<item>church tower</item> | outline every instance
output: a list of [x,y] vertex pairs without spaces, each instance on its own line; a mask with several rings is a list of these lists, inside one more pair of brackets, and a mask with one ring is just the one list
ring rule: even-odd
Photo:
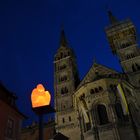
[[73,140],[79,139],[80,133],[78,136],[78,134],[80,130],[78,128],[78,122],[77,113],[74,109],[73,99],[73,95],[74,91],[79,83],[79,79],[78,72],[76,64],[76,59],[73,51],[69,46],[69,44],[66,38],[64,30],[62,30],[61,33],[60,42],[60,46],[58,49],[54,59],[54,80],[55,104],[56,114],[55,118],[56,126],[56,130],[61,133]]
[[105,29],[109,43],[113,53],[118,56],[121,65],[124,72],[128,77],[129,81],[133,86],[140,87],[140,49],[138,46],[137,42],[137,38],[136,29],[134,25],[130,19],[120,21],[115,17],[113,15],[111,11],[108,11],[109,18],[110,22],[110,25]]

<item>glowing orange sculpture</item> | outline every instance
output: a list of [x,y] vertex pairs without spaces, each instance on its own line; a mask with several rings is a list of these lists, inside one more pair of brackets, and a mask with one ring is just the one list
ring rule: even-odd
[[50,91],[45,91],[45,89],[43,85],[42,84],[38,84],[36,88],[34,89],[33,90],[31,96],[32,106],[33,108],[38,107],[45,106],[50,104],[51,96],[49,92]]

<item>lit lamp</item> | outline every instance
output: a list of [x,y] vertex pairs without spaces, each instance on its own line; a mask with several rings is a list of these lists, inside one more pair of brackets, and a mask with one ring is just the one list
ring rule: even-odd
[[43,140],[43,115],[46,114],[53,113],[54,111],[54,109],[50,106],[51,96],[49,92],[50,91],[45,91],[45,89],[43,85],[42,84],[38,84],[36,88],[34,88],[32,92],[31,97],[32,108],[35,113],[39,116],[39,140]]

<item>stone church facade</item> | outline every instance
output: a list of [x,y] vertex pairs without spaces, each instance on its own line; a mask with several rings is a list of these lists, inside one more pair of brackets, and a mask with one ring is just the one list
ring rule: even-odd
[[[110,11],[108,12],[109,16],[110,24],[105,30],[107,37],[113,53],[117,56],[120,62],[123,72],[119,73],[114,70],[103,65],[99,64],[95,62],[85,76],[81,81],[79,80],[78,71],[76,63],[76,58],[73,50],[70,48],[65,35],[64,30],[61,33],[60,46],[55,56],[54,61],[54,80],[55,102],[56,115],[55,116],[56,128],[57,132],[59,132],[67,136],[71,140],[125,140],[123,139],[132,140],[140,140],[140,50],[137,43],[137,39],[136,30],[134,25],[131,20],[126,20],[120,21],[115,18]],[[123,96],[120,95],[118,85],[120,85]]]

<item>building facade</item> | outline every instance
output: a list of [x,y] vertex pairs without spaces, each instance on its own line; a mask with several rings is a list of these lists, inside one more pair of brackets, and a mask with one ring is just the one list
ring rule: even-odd
[[137,41],[136,30],[134,25],[131,20],[126,20],[120,21],[115,18],[109,10],[109,18],[111,25],[105,28],[106,34],[113,53],[117,55],[119,59],[123,72],[119,73],[112,69],[102,65],[95,62],[94,63],[83,79],[79,83],[78,71],[76,65],[76,61],[75,56],[67,41],[63,30],[61,36],[60,46],[55,56],[54,61],[54,78],[55,100],[56,118],[55,116],[56,128],[57,132],[60,132],[65,135],[71,140],[121,140],[125,139],[130,140],[140,140],[140,107],[139,109],[140,101],[140,50],[138,46]]
[[60,46],[56,53],[54,62],[55,68],[54,80],[55,100],[55,104],[56,114],[55,118],[56,124],[56,129],[63,134],[69,137],[71,137],[71,134],[74,134],[75,139],[79,139],[79,135],[76,134],[81,132],[78,126],[77,113],[74,108],[73,99],[73,94],[79,83],[79,79],[78,72],[76,65],[76,59],[73,50],[70,48],[65,35],[64,30],[62,30],[61,35],[60,42]]
[[0,85],[0,140],[20,140],[20,135],[22,120],[26,118],[25,117],[22,113],[20,113],[16,106],[15,102],[17,98],[15,95],[10,92],[1,84]]
[[[33,124],[22,129],[21,134],[21,140],[38,140],[39,136],[39,129],[38,124],[34,122],[35,123],[31,123]],[[44,124],[44,132],[43,130],[44,134],[43,137],[44,135],[44,140],[52,140],[54,136],[55,132],[54,121],[49,121],[49,122]]]

